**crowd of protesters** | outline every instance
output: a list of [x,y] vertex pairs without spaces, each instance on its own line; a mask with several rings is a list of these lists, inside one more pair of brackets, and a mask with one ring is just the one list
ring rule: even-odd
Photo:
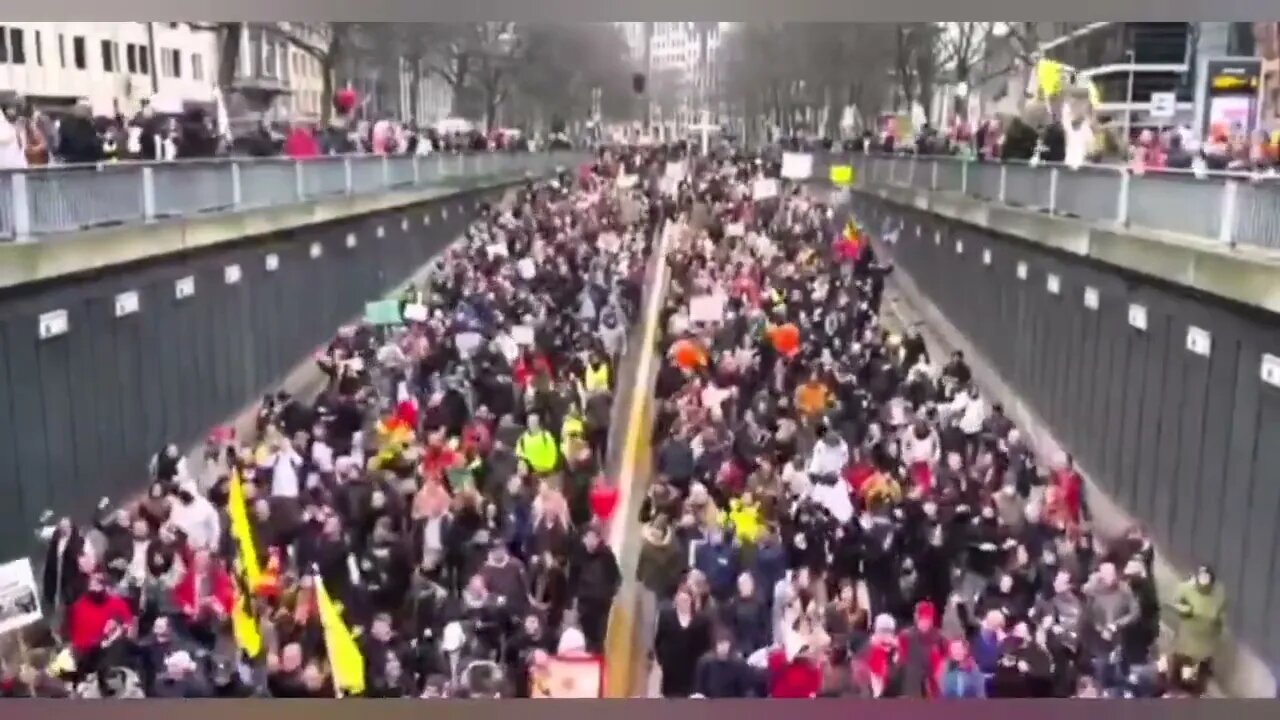
[[[305,158],[356,153],[425,155],[434,152],[530,151],[539,147],[539,140],[511,130],[496,129],[491,132],[469,129],[443,132],[436,128],[397,120],[389,114],[364,113],[358,98],[352,90],[339,90],[333,97],[331,119],[324,125],[312,122],[253,122],[247,127],[218,129],[215,116],[204,106],[193,106],[176,113],[160,113],[147,101],[133,118],[95,116],[89,104],[81,102],[56,116],[44,113],[16,96],[0,101],[0,169],[19,169],[57,164],[98,163],[132,160],[175,160],[232,156]],[[550,149],[565,149],[570,143],[564,136],[552,136],[543,144]]]
[[[1152,577],[1153,549],[1139,528],[1122,538],[1098,538],[1091,530],[1081,479],[1068,457],[1038,459],[1017,427],[977,386],[962,354],[940,358],[916,331],[894,332],[880,310],[884,282],[893,267],[881,263],[857,226],[798,189],[765,200],[752,197],[760,174],[778,171],[741,158],[707,163],[679,192],[680,221],[670,240],[671,285],[662,322],[664,361],[656,382],[655,475],[640,513],[644,536],[637,577],[660,601],[652,652],[664,697],[905,697],[928,698],[1172,697],[1204,694],[1213,672],[1211,659],[1223,629],[1225,598],[1211,568],[1202,567],[1174,597],[1159,598]],[[1171,644],[1158,644],[1162,620],[1175,627]]]
[[1018,114],[953,123],[946,131],[926,124],[907,137],[901,137],[891,121],[877,132],[868,130],[858,138],[845,143],[845,149],[870,152],[960,156],[982,161],[1044,162],[1077,165],[1087,163],[1128,165],[1134,172],[1182,171],[1251,173],[1266,179],[1280,173],[1280,130],[1247,132],[1218,123],[1208,128],[1200,138],[1186,125],[1157,128],[1134,128],[1129,138],[1118,125],[1104,126],[1088,113],[1066,114],[1055,112],[1043,103],[1031,102]]
[[202,460],[184,459],[173,445],[156,454],[146,495],[115,511],[104,498],[92,527],[50,518],[43,575],[44,608],[52,619],[27,633],[24,659],[3,665],[0,694],[13,697],[530,697],[530,674],[551,656],[599,655],[619,577],[618,562],[601,535],[608,513],[599,509],[616,371],[639,300],[653,219],[646,194],[615,182],[616,164],[608,156],[549,182],[529,183],[509,206],[484,208],[465,236],[432,265],[430,280],[405,292],[399,303],[402,324],[344,327],[316,361],[328,381],[315,401],[279,392],[263,399],[255,433],[216,431]]

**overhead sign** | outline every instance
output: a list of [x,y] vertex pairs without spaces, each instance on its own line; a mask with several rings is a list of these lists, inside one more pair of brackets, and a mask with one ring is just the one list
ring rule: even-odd
[[1151,94],[1149,114],[1153,119],[1170,119],[1174,117],[1176,113],[1176,93],[1172,92],[1159,92]]

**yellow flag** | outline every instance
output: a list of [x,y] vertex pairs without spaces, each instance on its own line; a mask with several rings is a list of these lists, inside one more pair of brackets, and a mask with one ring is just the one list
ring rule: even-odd
[[242,478],[239,470],[233,470],[230,481],[228,500],[228,510],[231,534],[237,545],[241,570],[248,587],[251,591],[258,586],[261,578],[262,570],[258,559],[251,526],[248,517],[247,505],[244,495]]
[[235,598],[231,617],[233,634],[238,648],[251,659],[258,657],[262,650],[262,637],[256,619],[250,614],[247,604],[248,597],[243,588],[243,584],[238,577],[235,581]]
[[1090,104],[1095,109],[1102,103],[1100,92],[1095,82],[1094,83],[1091,79],[1088,84],[1088,92]]
[[832,183],[838,187],[848,187],[853,184],[854,172],[852,167],[848,165],[837,165],[830,168],[830,179]]
[[317,573],[314,577],[317,608],[323,628],[329,664],[332,671],[335,689],[342,695],[358,695],[363,693],[365,689],[364,660],[351,629],[346,625],[337,606],[329,595],[321,577]]
[[1037,62],[1036,69],[1036,78],[1038,93],[1041,98],[1048,99],[1058,95],[1061,90],[1063,70],[1061,63],[1046,59],[1042,59]]

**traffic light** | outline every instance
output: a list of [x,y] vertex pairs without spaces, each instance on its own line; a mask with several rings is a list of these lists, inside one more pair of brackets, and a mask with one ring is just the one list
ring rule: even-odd
[[634,93],[639,94],[644,94],[646,89],[647,79],[644,73],[637,72],[633,74],[632,83]]

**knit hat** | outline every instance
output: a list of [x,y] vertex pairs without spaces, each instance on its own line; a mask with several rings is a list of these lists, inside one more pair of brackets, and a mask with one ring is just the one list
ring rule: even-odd
[[915,608],[915,619],[918,621],[927,620],[931,623],[936,623],[937,617],[937,612],[935,606],[930,602],[926,600],[918,602]]
[[893,616],[887,613],[882,613],[876,617],[873,626],[874,632],[887,634],[896,632],[897,626],[896,621]]

